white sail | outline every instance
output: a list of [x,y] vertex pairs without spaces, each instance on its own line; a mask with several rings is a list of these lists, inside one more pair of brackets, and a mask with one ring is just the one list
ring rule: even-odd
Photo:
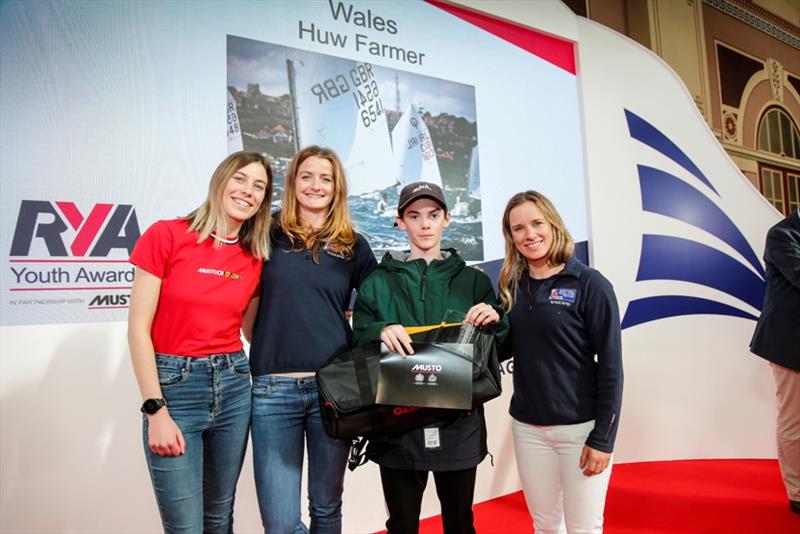
[[360,63],[356,65],[364,76],[371,77],[354,90],[353,102],[357,105],[357,126],[354,142],[345,164],[347,170],[349,195],[361,195],[365,193],[384,189],[394,183],[390,165],[392,160],[392,151],[389,130],[385,112],[377,81],[374,76],[369,74],[371,65]]
[[468,178],[468,197],[474,199],[481,199],[480,188],[479,157],[478,148],[478,144],[472,149]]
[[480,189],[478,150],[477,144],[473,149],[471,155],[467,178],[467,187],[466,194],[463,198],[459,194],[451,209],[451,214],[455,217],[465,217],[474,216],[479,213]]
[[382,189],[392,184],[393,176],[385,170],[390,167],[392,159],[388,126],[374,71],[370,64],[301,51],[292,51],[288,66],[293,87],[296,122],[300,147],[315,144],[333,149],[339,156],[345,168],[349,195],[358,195]]
[[229,154],[243,150],[243,145],[241,132],[236,105],[236,103],[229,89],[227,92],[227,140],[228,152]]
[[417,181],[425,181],[442,186],[442,182],[435,150],[428,128],[419,115],[414,104],[410,104],[392,131],[392,142],[394,157],[395,180],[401,186]]

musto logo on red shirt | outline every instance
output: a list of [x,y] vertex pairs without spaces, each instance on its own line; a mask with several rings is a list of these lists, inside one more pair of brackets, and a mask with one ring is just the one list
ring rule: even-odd
[[73,202],[59,201],[21,200],[8,259],[8,290],[19,297],[9,303],[14,305],[37,304],[82,304],[88,301],[88,309],[127,308],[134,270],[127,261],[141,233],[133,205],[98,203],[83,211]]
[[197,273],[229,278],[235,280],[240,279],[240,274],[222,270],[211,268],[201,267],[197,269]]

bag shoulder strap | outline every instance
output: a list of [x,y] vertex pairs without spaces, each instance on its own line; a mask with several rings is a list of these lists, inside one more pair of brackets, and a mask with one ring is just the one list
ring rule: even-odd
[[[372,343],[353,354],[353,360],[359,393],[359,397],[361,406],[370,406],[375,404],[376,398],[376,392],[373,386],[368,363],[368,358],[380,359],[380,343]],[[383,424],[383,417],[379,410],[368,410],[367,413],[370,424],[373,428],[381,428]],[[366,439],[361,438],[363,441],[361,445],[362,450],[366,443]],[[362,464],[357,464],[353,469]],[[362,462],[366,461],[365,457]]]

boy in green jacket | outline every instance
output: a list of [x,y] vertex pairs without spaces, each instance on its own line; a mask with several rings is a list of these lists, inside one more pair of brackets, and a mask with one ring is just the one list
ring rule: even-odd
[[[396,225],[408,234],[410,251],[402,253],[390,251],[383,258],[378,268],[361,284],[354,312],[354,344],[361,345],[380,339],[389,350],[413,358],[411,339],[403,327],[440,324],[447,309],[466,312],[465,323],[480,326],[498,323],[495,336],[500,343],[508,331],[508,320],[498,306],[490,279],[482,272],[467,266],[454,249],[441,250],[442,233],[451,221],[441,187],[427,182],[417,182],[405,186],[400,195]],[[429,426],[370,440],[367,456],[380,465],[381,480],[389,514],[386,526],[389,534],[418,533],[421,502],[429,471],[433,471],[445,533],[474,533],[472,504],[477,466],[486,456],[486,430],[482,405],[469,412],[459,412],[453,419]]]

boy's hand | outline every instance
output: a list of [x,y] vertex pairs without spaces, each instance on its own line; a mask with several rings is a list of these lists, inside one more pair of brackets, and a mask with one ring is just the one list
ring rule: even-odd
[[471,307],[467,313],[464,322],[477,327],[498,322],[500,319],[498,312],[490,305],[484,303],[480,303]]
[[385,326],[381,331],[380,339],[390,351],[398,353],[401,357],[405,357],[414,353],[410,336],[406,332],[401,324],[395,324]]

